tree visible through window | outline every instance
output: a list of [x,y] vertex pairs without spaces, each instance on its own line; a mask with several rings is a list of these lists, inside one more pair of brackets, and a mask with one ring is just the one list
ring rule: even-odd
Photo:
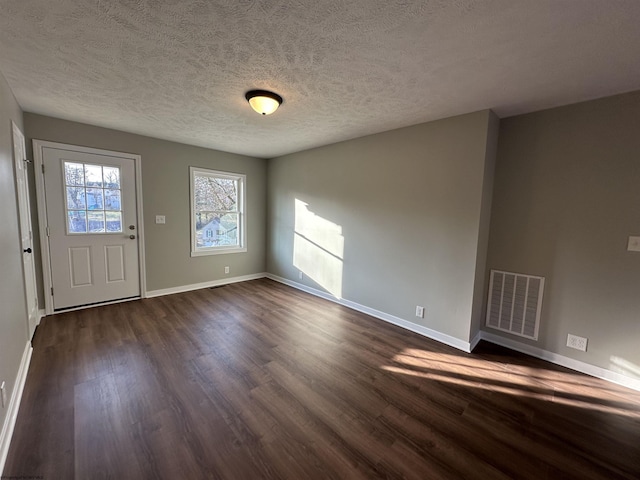
[[191,167],[191,203],[192,245],[191,256],[246,251],[244,240],[245,221],[243,208],[244,202],[244,187],[245,175],[222,172]]

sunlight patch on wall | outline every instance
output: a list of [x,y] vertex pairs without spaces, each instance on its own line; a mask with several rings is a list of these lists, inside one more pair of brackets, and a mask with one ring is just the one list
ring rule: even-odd
[[611,364],[610,369],[613,371],[629,377],[640,379],[640,366],[637,365],[623,358],[615,356],[610,357]]
[[293,262],[294,266],[338,299],[342,297],[342,286],[344,243],[341,226],[317,215],[309,210],[308,204],[295,198],[295,216]]

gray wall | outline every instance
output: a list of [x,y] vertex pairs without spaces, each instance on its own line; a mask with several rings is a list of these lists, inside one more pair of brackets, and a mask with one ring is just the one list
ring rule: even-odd
[[[632,376],[640,377],[640,252],[626,252],[628,235],[640,235],[640,91],[502,120],[495,181],[488,262],[490,268],[544,276],[546,281],[539,342],[522,341],[549,351]],[[587,353],[565,347],[568,332],[589,338]]]
[[494,175],[500,128],[500,119],[491,111],[488,125],[485,158],[485,165],[479,222],[479,229],[476,265],[475,270],[475,282],[473,296],[473,306],[471,320],[470,340],[473,340],[480,331],[481,326],[485,318],[488,290],[488,282],[485,278],[486,264],[490,230],[490,223],[494,182]]
[[[259,159],[171,142],[33,114],[25,113],[24,117],[27,140],[38,139],[136,154],[142,157],[143,206],[144,214],[147,290],[151,291],[211,281],[231,277],[265,272],[266,178],[266,160]],[[247,174],[247,253],[190,257],[189,166],[195,166],[238,173]],[[155,215],[166,215],[166,225],[155,225]],[[230,265],[230,275],[224,275],[224,268]]]
[[[27,333],[27,309],[24,290],[21,247],[19,229],[13,158],[12,129],[11,121],[14,121],[22,130],[22,113],[4,78],[0,73],[0,309],[0,382],[6,381],[7,403],[13,392],[21,358],[28,340]],[[8,402],[4,409],[0,407],[0,431],[6,419],[8,408]]]
[[[268,191],[269,201],[267,269],[270,273],[323,290],[334,295],[466,341],[470,340],[478,248],[488,224],[488,213],[482,214],[483,197],[486,205],[492,172],[485,159],[494,149],[497,120],[489,110],[383,133],[269,160]],[[425,319],[415,317],[416,304],[426,306]],[[299,279],[298,271],[306,273],[303,280]]]

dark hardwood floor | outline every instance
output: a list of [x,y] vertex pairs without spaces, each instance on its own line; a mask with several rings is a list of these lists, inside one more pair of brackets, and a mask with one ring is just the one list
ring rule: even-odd
[[45,318],[36,334],[32,361],[4,475],[50,479],[148,479],[447,479],[593,479],[640,478],[640,393],[482,342],[471,356],[348,309],[265,279],[222,287],[71,312]]

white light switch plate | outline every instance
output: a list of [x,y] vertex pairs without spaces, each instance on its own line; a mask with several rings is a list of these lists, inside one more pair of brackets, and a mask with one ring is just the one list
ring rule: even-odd
[[158,224],[164,224],[166,223],[164,215],[156,215],[155,219],[155,223]]
[[630,236],[629,235],[627,251],[640,251],[640,236]]

